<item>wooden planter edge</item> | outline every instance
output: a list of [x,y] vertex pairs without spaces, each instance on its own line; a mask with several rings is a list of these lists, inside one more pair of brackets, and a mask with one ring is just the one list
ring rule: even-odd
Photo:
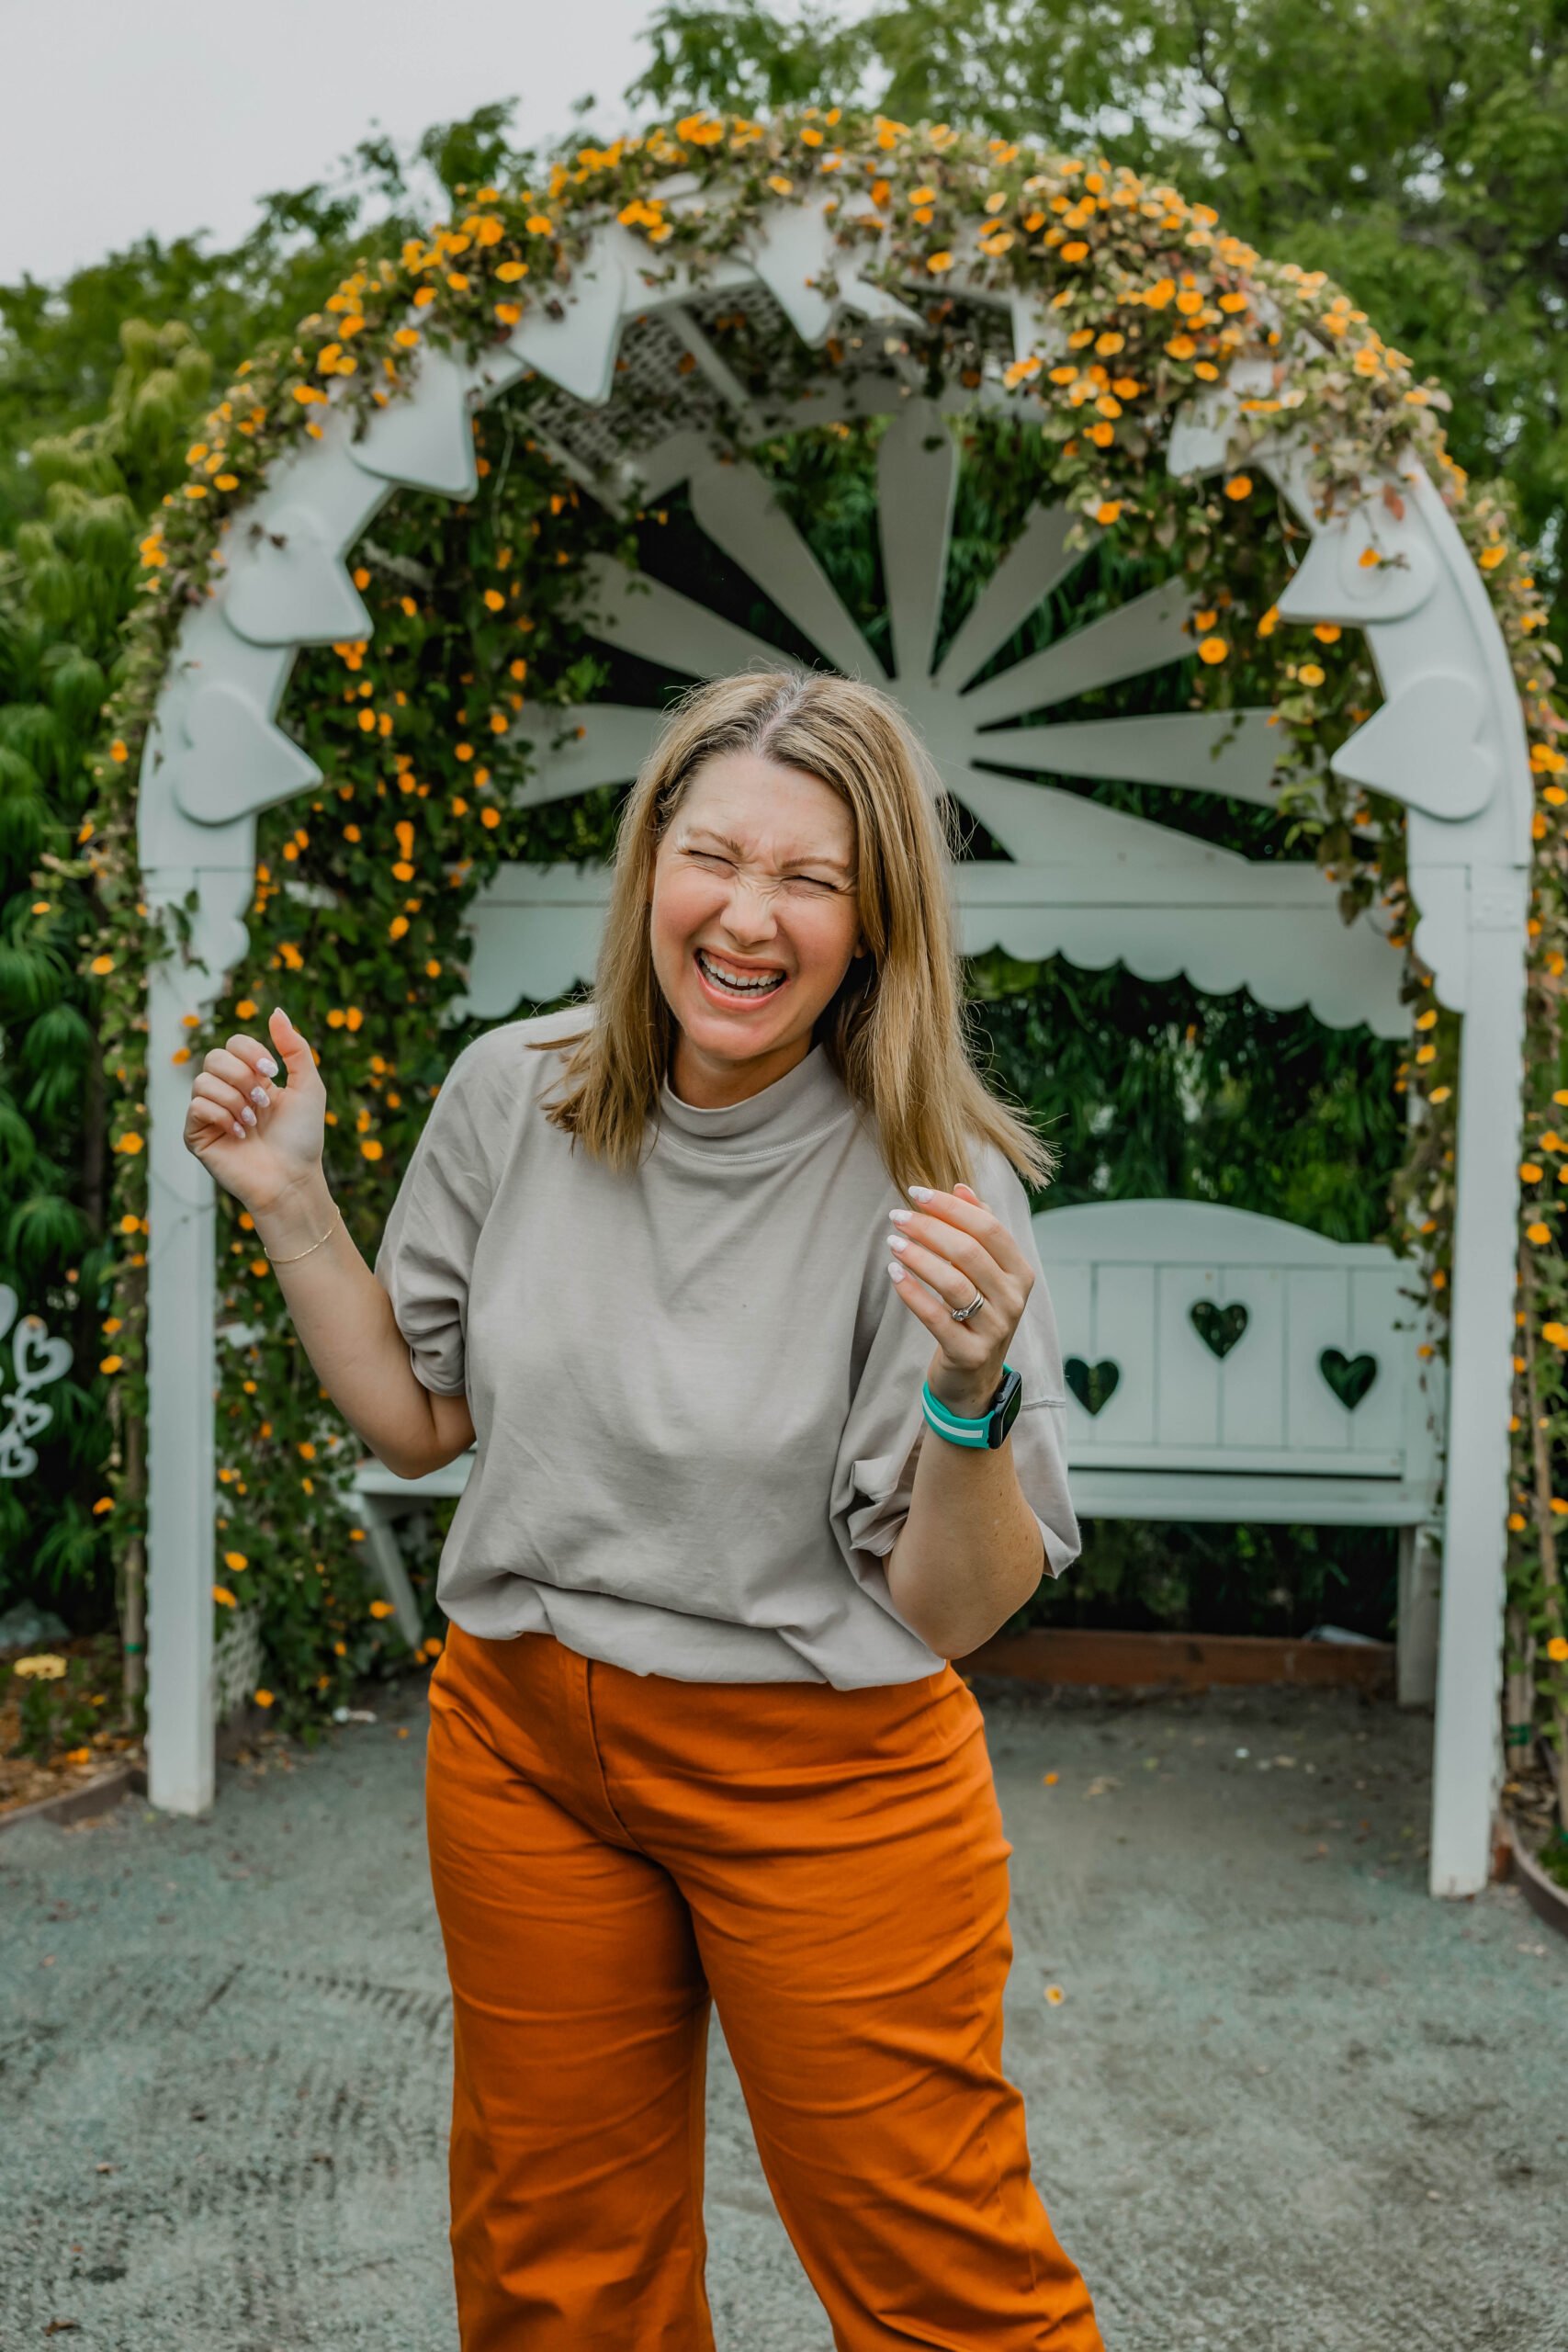
[[1563,1936],[1568,1937],[1568,1892],[1545,1873],[1523,1842],[1517,1825],[1509,1818],[1506,1823],[1506,1838],[1511,1854],[1513,1871],[1528,1903],[1539,1917]]
[[1396,1649],[1393,1644],[1345,1644],[1259,1636],[1101,1631],[1034,1627],[1016,1634],[997,1636],[955,1663],[965,1675],[980,1673],[1059,1685],[1156,1690],[1284,1685],[1355,1690],[1377,1696],[1393,1695],[1396,1681]]
[[107,1813],[130,1795],[146,1793],[146,1767],[135,1761],[115,1766],[88,1781],[9,1809],[0,1809],[0,1835],[30,1822],[46,1821],[63,1824]]

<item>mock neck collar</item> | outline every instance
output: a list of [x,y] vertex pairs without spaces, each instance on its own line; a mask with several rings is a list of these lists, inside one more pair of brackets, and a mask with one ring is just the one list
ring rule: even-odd
[[853,1106],[821,1043],[817,1043],[788,1072],[756,1093],[734,1104],[706,1109],[687,1103],[674,1092],[667,1076],[660,1086],[660,1124],[680,1137],[683,1146],[712,1147],[736,1154],[790,1148],[848,1114]]

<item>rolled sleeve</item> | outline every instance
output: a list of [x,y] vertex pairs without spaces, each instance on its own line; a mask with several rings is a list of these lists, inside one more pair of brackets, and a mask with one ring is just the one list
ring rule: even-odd
[[389,1295],[399,1330],[408,1346],[412,1369],[423,1386],[436,1395],[459,1395],[466,1387],[466,1347],[469,1287],[475,1253],[493,1190],[487,1157],[476,1127],[468,1080],[472,1076],[469,1049],[457,1057],[436,1099],[399,1188],[378,1250],[373,1272]]

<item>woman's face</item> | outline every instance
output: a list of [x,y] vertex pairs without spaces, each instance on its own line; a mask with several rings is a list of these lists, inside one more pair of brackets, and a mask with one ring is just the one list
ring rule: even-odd
[[843,800],[818,777],[748,752],[716,756],[695,773],[656,854],[650,900],[650,944],[656,974],[680,1028],[672,1082],[684,1100],[701,1091],[728,1091],[744,1068],[753,1091],[782,1075],[809,1050],[815,1022],[834,995],[860,947],[852,817]]

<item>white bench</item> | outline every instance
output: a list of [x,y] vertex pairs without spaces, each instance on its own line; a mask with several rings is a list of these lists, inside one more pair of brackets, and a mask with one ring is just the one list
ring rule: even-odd
[[1082,1204],[1039,1212],[1032,1224],[1056,1315],[1067,1376],[1066,1440],[1075,1507],[1081,1518],[1391,1526],[1400,1530],[1399,1690],[1404,1703],[1427,1703],[1435,1690],[1437,1597],[1434,1550],[1445,1397],[1442,1362],[1417,1352],[1432,1335],[1422,1315],[1414,1271],[1382,1244],[1340,1244],[1269,1216],[1199,1202],[1158,1200]]
[[[1391,1526],[1400,1530],[1399,1687],[1404,1703],[1429,1702],[1436,1681],[1436,1579],[1431,1534],[1441,1523],[1437,1499],[1443,1396],[1441,1361],[1416,1353],[1424,1337],[1411,1273],[1384,1245],[1341,1245],[1273,1217],[1202,1203],[1162,1200],[1085,1204],[1041,1212],[1032,1222],[1057,1320],[1067,1374],[1066,1436],[1073,1499],[1079,1518]],[[359,1465],[354,1483],[372,1562],[411,1646],[422,1631],[395,1525],[406,1511],[462,1493],[474,1460],[472,1449],[421,1479],[403,1480],[372,1459]]]

